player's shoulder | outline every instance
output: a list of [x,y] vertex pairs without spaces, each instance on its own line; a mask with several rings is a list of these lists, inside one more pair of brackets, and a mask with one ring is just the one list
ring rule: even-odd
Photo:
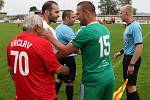
[[87,32],[91,35],[95,35],[93,33],[97,32],[98,33],[106,34],[110,34],[110,33],[109,29],[105,26],[97,22],[95,22],[95,23],[89,26],[88,29],[87,28],[85,32],[87,33]]
[[45,20],[43,20],[43,25],[44,29],[48,30],[49,28],[51,31],[51,28]]
[[11,39],[10,40],[7,46],[8,48],[10,46],[12,42],[16,41],[18,38],[23,37],[25,36],[23,36],[24,34],[23,33],[25,32],[22,32],[20,33],[19,34],[15,36]]
[[46,38],[41,37],[38,35],[34,33],[32,33],[22,32],[20,36],[19,36],[16,38],[21,38],[29,41],[35,44],[40,44],[38,43],[43,44],[41,43],[45,44],[43,43],[48,43],[48,40],[44,39]]
[[87,26],[81,26],[79,30],[77,31],[80,32],[85,32],[83,31],[87,30]]
[[78,28],[78,31],[75,33],[77,37],[79,34],[83,34],[86,26],[81,26],[79,30]]
[[59,24],[56,28],[55,31],[59,31],[63,29],[64,27],[64,25],[63,24]]
[[67,30],[72,30],[70,26],[64,24],[60,24],[56,29]]
[[135,20],[131,23],[132,28],[133,27],[136,26],[140,26],[140,23]]
[[33,40],[37,43],[44,44],[50,42],[48,40],[43,37],[38,36],[37,35],[35,39],[33,36]]
[[134,30],[141,29],[140,23],[136,21],[132,22],[129,28],[134,29]]
[[47,48],[50,44],[50,42],[44,38],[39,36],[31,38],[30,39],[29,41],[32,43],[33,47],[34,48],[39,49],[39,50],[43,48]]

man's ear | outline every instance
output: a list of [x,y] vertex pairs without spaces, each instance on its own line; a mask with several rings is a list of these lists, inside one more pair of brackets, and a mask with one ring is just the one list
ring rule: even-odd
[[42,28],[37,25],[35,25],[35,30],[38,34],[39,36],[44,30]]
[[89,16],[90,12],[87,10],[85,10],[86,17],[87,16]]
[[125,12],[127,16],[129,16],[129,12],[127,11]]
[[36,24],[34,29],[38,34],[39,32],[39,26],[37,25]]
[[68,16],[64,19],[69,20],[70,18]]
[[45,10],[45,12],[48,16],[49,15],[49,11],[47,10]]

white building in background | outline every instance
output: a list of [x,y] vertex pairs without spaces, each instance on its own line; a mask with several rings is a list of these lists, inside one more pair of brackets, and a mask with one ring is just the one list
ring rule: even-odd
[[38,10],[36,11],[29,11],[29,14],[34,14],[41,15],[42,14],[42,10]]
[[[118,24],[122,24],[123,22],[121,20],[119,15],[97,15],[97,20],[101,22],[104,21],[105,21],[106,24],[111,24],[112,22],[112,18],[115,19],[115,23]],[[150,24],[150,15],[133,15],[134,19],[135,19],[141,24]]]
[[0,12],[0,20],[2,20],[7,16],[7,12]]

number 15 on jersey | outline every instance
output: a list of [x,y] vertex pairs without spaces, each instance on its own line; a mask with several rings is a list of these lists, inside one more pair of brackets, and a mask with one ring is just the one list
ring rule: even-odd
[[100,45],[100,57],[108,56],[110,52],[110,48],[109,35],[103,35],[105,36],[100,37],[99,41]]

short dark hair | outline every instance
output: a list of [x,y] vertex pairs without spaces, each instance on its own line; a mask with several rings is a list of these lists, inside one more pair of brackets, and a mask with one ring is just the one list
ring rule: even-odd
[[73,12],[72,10],[71,10],[64,10],[62,16],[63,21],[66,17],[70,17],[72,11]]
[[81,6],[81,10],[84,11],[86,10],[94,14],[95,16],[96,14],[95,7],[92,2],[88,1],[81,1],[83,2],[79,2],[77,5],[77,6]]
[[42,7],[42,16],[44,14],[45,10],[50,10],[51,11],[52,10],[52,6],[53,4],[58,5],[55,1],[54,1],[48,0],[50,1],[45,2]]

